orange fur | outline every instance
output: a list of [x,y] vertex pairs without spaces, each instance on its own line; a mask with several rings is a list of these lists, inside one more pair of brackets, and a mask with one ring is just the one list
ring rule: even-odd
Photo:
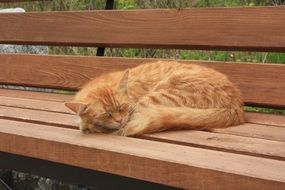
[[240,124],[244,122],[243,104],[240,91],[237,87],[230,82],[226,76],[214,70],[196,65],[184,64],[176,62],[163,62],[159,61],[141,65],[124,72],[117,72],[111,73],[98,77],[86,84],[76,96],[74,102],[81,102],[84,106],[84,113],[76,112],[82,118],[81,127],[81,131],[113,133],[126,136],[131,136],[167,130],[186,129],[196,129],[201,130],[215,128],[221,128]]

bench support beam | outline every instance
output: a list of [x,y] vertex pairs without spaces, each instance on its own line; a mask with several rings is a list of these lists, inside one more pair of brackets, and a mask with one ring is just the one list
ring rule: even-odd
[[[114,0],[107,0],[105,8],[105,10],[112,10],[114,6]],[[105,51],[105,47],[98,47],[97,52],[97,54],[95,55],[100,56],[104,56]]]
[[23,156],[2,152],[0,152],[0,168],[8,170],[13,170],[22,172],[26,173],[30,173],[45,177],[67,182],[74,184],[82,184],[104,190],[105,189],[137,189],[135,190],[144,189],[153,189],[158,190],[175,189],[175,188],[163,185],[158,184],[135,179],[97,171],[92,170],[63,164],[61,164],[44,160]]

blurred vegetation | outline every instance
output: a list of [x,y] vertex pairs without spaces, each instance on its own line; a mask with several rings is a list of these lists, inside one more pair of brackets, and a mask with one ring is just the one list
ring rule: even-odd
[[285,115],[285,110],[281,109],[273,109],[269,108],[253,107],[245,106],[245,109],[243,110],[250,112],[254,112],[269,113],[280,114]]

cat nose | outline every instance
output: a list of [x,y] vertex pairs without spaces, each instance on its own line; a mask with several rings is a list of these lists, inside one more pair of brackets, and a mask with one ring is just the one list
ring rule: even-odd
[[118,123],[122,123],[122,117],[119,115],[118,115],[114,117],[114,121]]

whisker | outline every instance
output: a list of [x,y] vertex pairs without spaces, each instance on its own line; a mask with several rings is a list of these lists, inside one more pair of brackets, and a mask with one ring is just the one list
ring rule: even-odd
[[136,105],[134,105],[129,108],[129,113],[131,114],[135,111],[136,107]]

